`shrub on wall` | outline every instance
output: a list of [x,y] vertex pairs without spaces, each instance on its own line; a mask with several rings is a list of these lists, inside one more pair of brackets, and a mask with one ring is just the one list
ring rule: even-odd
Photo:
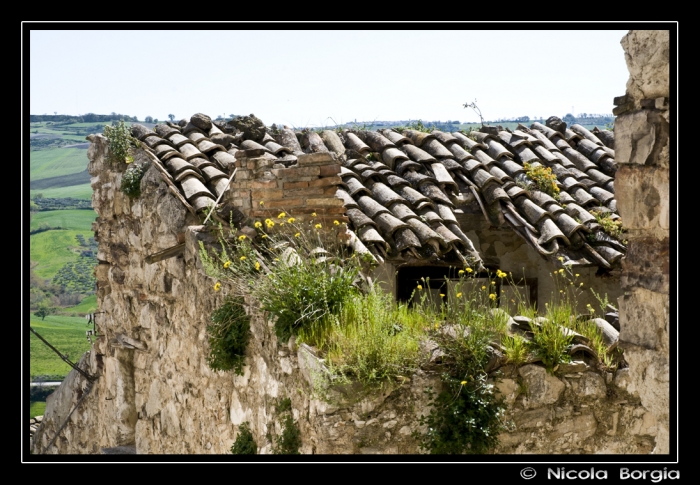
[[233,370],[236,374],[241,375],[246,351],[250,335],[250,319],[245,311],[242,298],[228,297],[223,305],[213,312],[210,323],[207,327],[210,349],[209,355],[207,359],[208,364],[211,369],[224,371]]

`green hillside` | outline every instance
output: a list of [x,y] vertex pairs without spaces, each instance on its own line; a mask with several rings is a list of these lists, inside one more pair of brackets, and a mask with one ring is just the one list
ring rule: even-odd
[[[86,338],[85,331],[93,328],[88,326],[85,317],[70,317],[51,315],[47,316],[44,321],[32,314],[30,318],[30,325],[45,339],[76,364],[83,353],[90,349],[90,345]],[[30,376],[48,376],[65,377],[72,368],[67,364],[37,337],[27,329],[27,334],[25,338],[29,338],[30,346]]]
[[34,271],[37,277],[41,279],[52,279],[61,268],[68,263],[76,262],[79,259],[80,247],[76,239],[76,235],[80,234],[86,239],[92,237],[93,233],[89,230],[52,230],[35,234],[30,237],[30,260],[37,263]]
[[59,226],[66,230],[70,230],[83,231],[84,235],[91,231],[92,222],[97,218],[95,212],[91,210],[56,210],[54,211],[45,211],[35,213],[30,224],[30,230],[35,230],[42,224],[47,224],[52,227]]
[[30,197],[33,197],[41,193],[44,197],[51,198],[59,198],[70,197],[87,200],[91,200],[92,196],[92,189],[89,183],[83,183],[85,184],[74,185],[63,187],[54,187],[43,189],[30,190]]
[[29,175],[30,181],[34,181],[54,177],[73,174],[85,171],[88,163],[87,150],[75,148],[53,148],[55,149],[40,150],[30,152],[30,171]]

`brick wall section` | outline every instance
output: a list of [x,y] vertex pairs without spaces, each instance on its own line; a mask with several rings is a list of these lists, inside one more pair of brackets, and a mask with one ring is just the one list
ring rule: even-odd
[[336,197],[336,186],[343,183],[339,176],[340,164],[332,153],[315,153],[299,155],[297,165],[286,168],[274,168],[274,160],[261,157],[244,157],[245,151],[237,156],[236,166],[238,170],[235,179],[231,184],[231,196],[234,206],[253,220],[276,219],[279,212],[284,212],[302,222],[311,219],[328,227],[336,222],[348,222],[342,200]]

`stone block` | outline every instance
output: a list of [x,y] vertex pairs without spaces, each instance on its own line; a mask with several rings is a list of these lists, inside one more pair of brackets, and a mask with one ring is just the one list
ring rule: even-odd
[[670,253],[669,238],[659,240],[652,237],[636,237],[630,239],[627,248],[627,252],[622,261],[621,285],[625,288],[641,287],[660,293],[669,293]]
[[660,168],[651,168],[629,165],[622,165],[616,174],[615,183],[617,207],[625,228],[631,231],[643,230],[646,235],[664,239],[668,237],[669,225],[669,205],[671,200],[670,195],[669,170]]
[[584,414],[582,415],[568,418],[555,426],[549,437],[552,441],[562,437],[570,433],[576,435],[576,439],[580,441],[594,435],[596,431],[598,423],[593,414]]
[[565,389],[565,385],[562,381],[548,373],[545,368],[535,365],[526,365],[519,368],[518,372],[523,379],[526,390],[526,397],[523,404],[527,408],[533,408],[555,403]]
[[549,407],[543,407],[541,408],[521,412],[514,416],[514,421],[518,429],[538,428],[542,427],[553,419],[554,414],[552,409]]
[[626,342],[649,349],[668,350],[669,346],[668,326],[669,322],[669,295],[652,291],[642,288],[636,288],[619,299],[620,329],[620,341],[622,346]]
[[282,179],[295,181],[302,177],[318,177],[320,173],[320,167],[316,166],[308,166],[306,167],[293,167],[282,169],[272,169],[271,173],[277,177]]
[[669,167],[668,149],[664,150],[669,141],[669,125],[660,112],[655,110],[639,110],[618,117],[615,121],[615,159],[620,164],[631,164],[651,166]]
[[319,165],[326,165],[335,161],[335,157],[333,153],[329,152],[316,152],[318,153],[302,154],[297,157],[297,162],[300,167],[303,167]]
[[621,44],[625,53],[625,58],[630,75],[627,84],[627,96],[636,99],[664,97],[669,95],[669,52],[670,30],[631,30],[621,39]]

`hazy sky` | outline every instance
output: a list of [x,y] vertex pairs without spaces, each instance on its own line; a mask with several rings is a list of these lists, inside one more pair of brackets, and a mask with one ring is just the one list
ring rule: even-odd
[[527,115],[531,117],[587,113],[611,113],[613,97],[624,94],[628,74],[620,41],[627,30],[482,30],[464,23],[464,30],[383,30],[383,25],[373,30],[257,30],[236,23],[235,30],[140,30],[35,30],[30,32],[30,114],[122,113],[142,119],[147,115],[164,120],[171,112],[178,119],[200,112],[211,116],[254,113],[267,124],[278,123],[301,127],[360,121],[408,119],[478,121],[478,116],[462,104],[476,100],[486,120]]

